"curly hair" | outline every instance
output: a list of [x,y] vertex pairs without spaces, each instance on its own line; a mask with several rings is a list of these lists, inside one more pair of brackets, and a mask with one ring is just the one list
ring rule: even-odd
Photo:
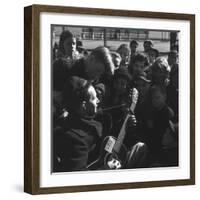
[[73,76],[69,78],[68,78],[65,83],[63,89],[63,105],[69,112],[73,112],[74,111],[80,106],[81,102],[89,100],[90,96],[88,92],[88,90],[91,85],[92,84],[88,81],[84,79],[77,76]]
[[65,54],[66,53],[64,47],[64,41],[69,38],[75,38],[74,34],[68,30],[66,30],[62,32],[60,36],[59,45],[59,49],[61,52],[61,53]]
[[111,54],[108,48],[107,48],[103,46],[100,46],[96,48],[91,52],[92,57],[93,55],[97,61],[99,61],[104,64],[105,68],[105,73],[111,75],[115,74],[114,73],[114,63],[113,63]]

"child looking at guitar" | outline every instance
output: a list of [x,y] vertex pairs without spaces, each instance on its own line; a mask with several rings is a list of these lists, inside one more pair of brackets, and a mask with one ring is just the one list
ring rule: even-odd
[[[115,109],[111,109],[109,112],[112,118],[112,129],[111,134],[116,138],[118,134],[124,119],[128,111],[131,104],[131,93],[132,91],[130,87],[131,77],[129,73],[127,68],[123,67],[120,67],[115,73],[114,75],[112,84],[109,97],[107,104],[107,107],[114,107],[118,105],[123,105],[120,107]],[[128,121],[129,133],[131,128],[135,129],[134,128],[136,121],[135,116],[131,114],[131,118]],[[130,139],[126,141],[130,143]],[[133,145],[134,141],[133,143],[130,145]],[[129,144],[126,145],[130,146]]]

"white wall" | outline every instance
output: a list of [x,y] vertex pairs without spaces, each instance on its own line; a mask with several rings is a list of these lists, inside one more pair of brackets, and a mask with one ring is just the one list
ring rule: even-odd
[[[7,0],[1,2],[0,11],[0,20],[1,24],[0,39],[0,55],[1,60],[0,87],[1,94],[0,103],[0,119],[1,123],[0,156],[0,199],[18,199],[22,200],[27,199],[63,199],[78,200],[85,199],[89,200],[98,199],[138,199],[173,199],[199,199],[200,191],[200,138],[198,134],[200,131],[200,126],[196,126],[196,172],[196,186],[184,186],[142,189],[134,189],[130,190],[93,192],[68,194],[62,194],[33,196],[23,193],[23,7],[32,4],[50,4],[72,6],[109,8],[137,10],[156,11],[184,13],[196,14],[196,56],[200,54],[200,49],[197,44],[200,44],[199,36],[200,34],[200,6],[196,5],[198,1],[192,0],[138,0],[125,0],[121,1],[111,0],[56,0],[49,0],[31,1],[26,0],[22,1]],[[200,101],[199,90],[200,81],[196,80],[196,102]],[[196,78],[200,73],[198,66],[200,66],[200,58],[196,57]],[[196,106],[196,121],[199,122],[200,118],[200,114],[199,103]]]

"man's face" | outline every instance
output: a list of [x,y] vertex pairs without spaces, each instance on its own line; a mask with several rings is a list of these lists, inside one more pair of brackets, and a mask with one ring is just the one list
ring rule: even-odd
[[96,92],[93,86],[90,86],[88,89],[89,96],[90,96],[88,101],[87,101],[85,105],[86,107],[86,112],[88,116],[93,116],[95,115],[97,111],[97,107],[99,102],[99,98],[98,100]]
[[72,56],[73,54],[76,50],[76,39],[72,37],[68,38],[64,41],[63,46],[64,46],[65,54],[69,56]]

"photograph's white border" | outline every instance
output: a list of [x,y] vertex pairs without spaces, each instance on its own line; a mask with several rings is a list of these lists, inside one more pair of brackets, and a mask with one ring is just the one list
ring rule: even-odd
[[[46,12],[40,14],[40,187],[51,187],[100,184],[118,183],[139,182],[149,181],[172,180],[189,179],[190,173],[190,102],[190,26],[189,21],[179,20],[170,20],[147,18],[145,18],[101,16],[73,14],[45,13]],[[125,170],[109,171],[99,171],[60,173],[56,174],[51,172],[51,50],[51,24],[61,24],[83,26],[123,27],[124,28],[168,30],[179,30],[179,64],[180,68],[179,75],[179,137],[179,167],[142,169]]]

